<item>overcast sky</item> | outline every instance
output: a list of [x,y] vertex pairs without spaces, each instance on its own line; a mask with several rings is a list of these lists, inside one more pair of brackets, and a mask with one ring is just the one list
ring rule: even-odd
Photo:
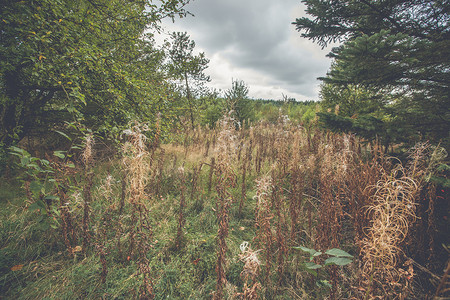
[[206,57],[210,59],[209,66],[205,73],[211,77],[210,87],[223,90],[229,89],[233,78],[242,80],[249,86],[251,98],[276,99],[282,99],[282,94],[295,98],[300,101],[309,100],[318,100],[319,81],[315,78],[325,75],[331,64],[330,59],[325,57],[331,48],[323,50],[317,45],[306,39],[302,39],[292,23],[297,18],[305,15],[304,11],[305,7],[299,0],[194,0],[185,8],[195,15],[180,19],[176,19],[174,24],[169,19],[163,23],[168,31],[186,31],[195,42],[197,51],[205,53]]

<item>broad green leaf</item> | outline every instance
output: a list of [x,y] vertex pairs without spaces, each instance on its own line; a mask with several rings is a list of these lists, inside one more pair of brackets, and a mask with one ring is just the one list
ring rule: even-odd
[[312,256],[316,256],[321,254],[322,253],[318,254],[317,253],[321,252],[319,251],[315,251],[317,250],[307,248],[302,246],[298,246],[300,247],[291,247],[296,250],[300,250],[308,253]]
[[46,210],[46,206],[44,202],[41,200],[40,200],[35,203],[41,208]]
[[306,271],[311,274],[315,277],[317,277],[317,271],[307,268],[305,268]]
[[334,264],[341,266],[344,266],[352,262],[352,260],[347,258],[339,257],[331,257],[325,260],[325,265]]
[[[46,211],[45,203],[41,200],[39,200],[29,206],[28,209],[31,211],[35,211],[33,210],[39,209],[43,210],[45,213]],[[42,217],[40,217],[39,220],[42,220]]]
[[314,263],[312,262],[306,262],[305,264],[306,268],[314,270],[317,269],[322,268],[322,266]]
[[54,156],[58,157],[59,158],[63,159],[65,158],[65,154],[63,153],[61,152],[63,151],[54,151]]
[[37,195],[38,194],[41,192],[43,186],[40,182],[36,180],[37,181],[32,181],[30,184],[30,189],[32,193]]
[[328,250],[325,252],[326,254],[338,257],[353,257],[353,256],[346,252],[340,249],[334,248],[329,250]]
[[33,211],[37,209],[41,209],[41,207],[36,203],[32,203],[34,204],[31,204],[28,208],[29,211]]

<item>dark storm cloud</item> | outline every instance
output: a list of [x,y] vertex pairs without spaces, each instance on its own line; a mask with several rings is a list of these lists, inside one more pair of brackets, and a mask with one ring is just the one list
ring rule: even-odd
[[[300,0],[194,0],[186,8],[196,16],[175,21],[175,25],[169,25],[170,30],[187,31],[196,42],[198,48],[206,52],[207,57],[211,58],[210,69],[218,78],[211,77],[218,87],[229,88],[231,81],[231,77],[244,80],[250,87],[251,96],[258,97],[273,96],[281,99],[281,94],[275,96],[277,91],[303,99],[317,98],[318,82],[316,78],[324,75],[330,64],[329,60],[325,57],[326,51],[321,51],[319,47],[307,41],[300,38],[291,22],[303,14]],[[272,86],[275,93],[267,94]],[[260,81],[264,77],[264,87]]]

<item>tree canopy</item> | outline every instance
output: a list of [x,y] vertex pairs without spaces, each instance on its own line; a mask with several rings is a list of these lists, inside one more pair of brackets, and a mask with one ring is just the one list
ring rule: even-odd
[[187,14],[183,8],[188,1],[168,0],[153,1],[97,0],[64,1],[58,0],[24,1],[7,0],[3,2],[0,14],[0,142],[7,145],[19,140],[33,129],[53,124],[68,118],[81,119],[93,127],[107,131],[116,126],[125,124],[136,116],[146,120],[154,118],[155,111],[170,104],[167,88],[162,82],[161,62],[164,56],[162,51],[155,48],[151,38],[151,32],[158,30],[160,19]]
[[167,66],[169,77],[175,79],[182,90],[182,92],[186,97],[191,124],[191,127],[194,128],[194,113],[195,105],[194,100],[196,89],[202,86],[202,83],[210,81],[210,77],[205,74],[204,70],[208,67],[209,59],[206,58],[205,53],[202,52],[197,55],[194,55],[195,43],[186,32],[173,32],[171,35],[172,42],[168,54],[168,61]]
[[350,1],[324,0],[305,0],[307,11],[313,18],[303,17],[294,22],[298,31],[302,32],[303,37],[310,39],[324,47],[333,42],[341,42],[340,46],[333,48],[329,55],[336,63],[322,80],[328,83],[343,87],[355,85],[384,94],[386,106],[405,127],[411,127],[415,133],[436,141],[448,138],[450,120],[449,105],[450,90],[449,86],[450,80],[450,2],[430,0],[390,0],[370,1],[366,0]]

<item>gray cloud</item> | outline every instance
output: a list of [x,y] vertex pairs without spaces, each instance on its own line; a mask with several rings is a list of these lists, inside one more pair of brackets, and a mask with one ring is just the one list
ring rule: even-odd
[[257,98],[271,98],[280,99],[282,93],[295,97],[299,100],[316,99],[319,83],[316,78],[325,74],[330,64],[329,59],[325,57],[327,50],[321,50],[319,46],[301,38],[299,34],[291,23],[295,18],[303,15],[303,6],[299,0],[286,0],[282,1],[264,0],[194,0],[186,8],[196,16],[176,20],[175,24],[164,23],[169,31],[187,31],[196,43],[198,49],[205,52],[207,57],[211,59],[207,73],[212,77],[211,86],[227,90],[231,85],[231,78],[242,79],[250,86],[250,96]]

